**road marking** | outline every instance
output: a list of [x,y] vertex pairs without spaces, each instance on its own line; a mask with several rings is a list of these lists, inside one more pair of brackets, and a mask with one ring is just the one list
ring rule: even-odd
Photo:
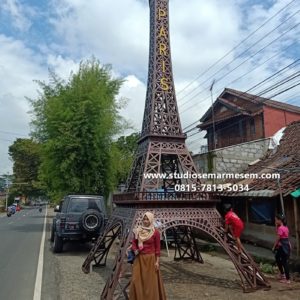
[[43,272],[44,252],[45,237],[46,231],[47,210],[47,206],[46,209],[44,221],[43,232],[41,240],[39,255],[38,265],[37,269],[35,285],[34,292],[33,300],[40,300],[41,298],[42,280]]

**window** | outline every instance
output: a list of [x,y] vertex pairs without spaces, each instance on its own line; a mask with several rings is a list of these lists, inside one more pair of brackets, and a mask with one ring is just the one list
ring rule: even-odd
[[101,206],[100,199],[86,198],[71,198],[70,201],[68,209],[69,212],[83,212],[88,209],[94,209],[100,211],[101,211]]
[[69,212],[82,212],[88,209],[88,203],[87,199],[78,199],[72,198],[69,205]]
[[249,209],[249,218],[250,222],[259,224],[274,225],[275,209],[275,201],[265,200],[259,199],[261,200],[257,201],[250,202]]
[[250,134],[252,134],[252,135],[256,133],[255,126],[255,121],[252,117],[252,120],[251,118],[249,122],[250,124]]

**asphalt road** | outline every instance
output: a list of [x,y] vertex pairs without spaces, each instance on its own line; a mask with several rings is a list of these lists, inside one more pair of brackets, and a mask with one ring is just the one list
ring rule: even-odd
[[11,300],[33,300],[40,246],[42,236],[45,213],[45,207],[41,214],[36,207],[31,209],[24,209],[9,218],[4,214],[0,214],[0,299]]

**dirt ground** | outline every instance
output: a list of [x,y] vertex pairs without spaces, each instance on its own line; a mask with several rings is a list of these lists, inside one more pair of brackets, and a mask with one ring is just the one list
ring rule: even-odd
[[[201,253],[205,264],[201,264],[190,261],[174,261],[172,250],[169,258],[165,252],[162,253],[161,262],[161,269],[168,300],[196,300],[200,299],[219,300],[237,300],[246,299],[265,300],[269,299],[276,300],[300,300],[300,283],[294,282],[289,285],[285,285],[278,282],[271,277],[268,277],[272,287],[270,290],[259,290],[252,293],[244,293],[241,286],[239,277],[232,263],[228,260],[218,254],[214,255],[206,253]],[[110,273],[110,268],[114,259],[113,254],[109,255],[107,262],[107,267],[96,269],[88,275],[82,273],[81,269],[81,265],[88,253],[86,249],[82,248],[74,251],[73,246],[68,249],[73,252],[65,252],[64,254],[56,256],[57,269],[59,280],[59,295],[58,299],[65,300],[71,299],[76,300],[86,299],[93,300],[100,299],[101,292],[106,280]]]
[[[275,276],[267,276],[272,286],[270,290],[259,290],[252,293],[244,293],[240,283],[240,279],[232,263],[223,255],[219,253],[201,253],[204,260],[204,264],[200,264],[192,261],[173,261],[174,252],[170,249],[170,257],[167,256],[167,252],[163,249],[161,259],[161,269],[168,300],[197,300],[201,299],[218,300],[269,300],[300,300],[300,282],[293,282],[289,285],[284,285],[272,278]],[[44,283],[42,300],[99,300],[101,292],[108,277],[115,257],[113,251],[110,252],[107,260],[107,266],[103,268],[96,268],[89,274],[84,274],[81,269],[82,264],[90,251],[90,245],[75,243],[66,243],[63,254],[53,254],[51,250],[51,244],[49,238],[50,226],[48,226],[47,239],[45,254],[47,264],[44,271],[43,282]],[[49,216],[49,225],[51,220]]]
[[239,277],[232,263],[228,260],[221,257],[205,253],[201,253],[205,263],[203,264],[187,261],[172,261],[171,257],[163,257],[161,267],[168,299],[175,300],[196,300],[200,299],[229,300],[251,299],[260,300],[274,299],[286,300],[291,299],[296,300],[300,299],[300,283],[294,281],[289,285],[279,283],[273,276],[267,276],[272,286],[270,290],[259,290],[252,293],[244,293],[241,287]]

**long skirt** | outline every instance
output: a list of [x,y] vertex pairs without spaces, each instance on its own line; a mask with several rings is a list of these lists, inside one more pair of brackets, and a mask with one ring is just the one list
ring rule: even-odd
[[132,273],[132,277],[130,285],[129,298],[131,300],[165,300],[166,298],[165,292],[161,276],[160,270],[156,271],[155,268],[155,254],[139,254],[135,259],[133,265]]

